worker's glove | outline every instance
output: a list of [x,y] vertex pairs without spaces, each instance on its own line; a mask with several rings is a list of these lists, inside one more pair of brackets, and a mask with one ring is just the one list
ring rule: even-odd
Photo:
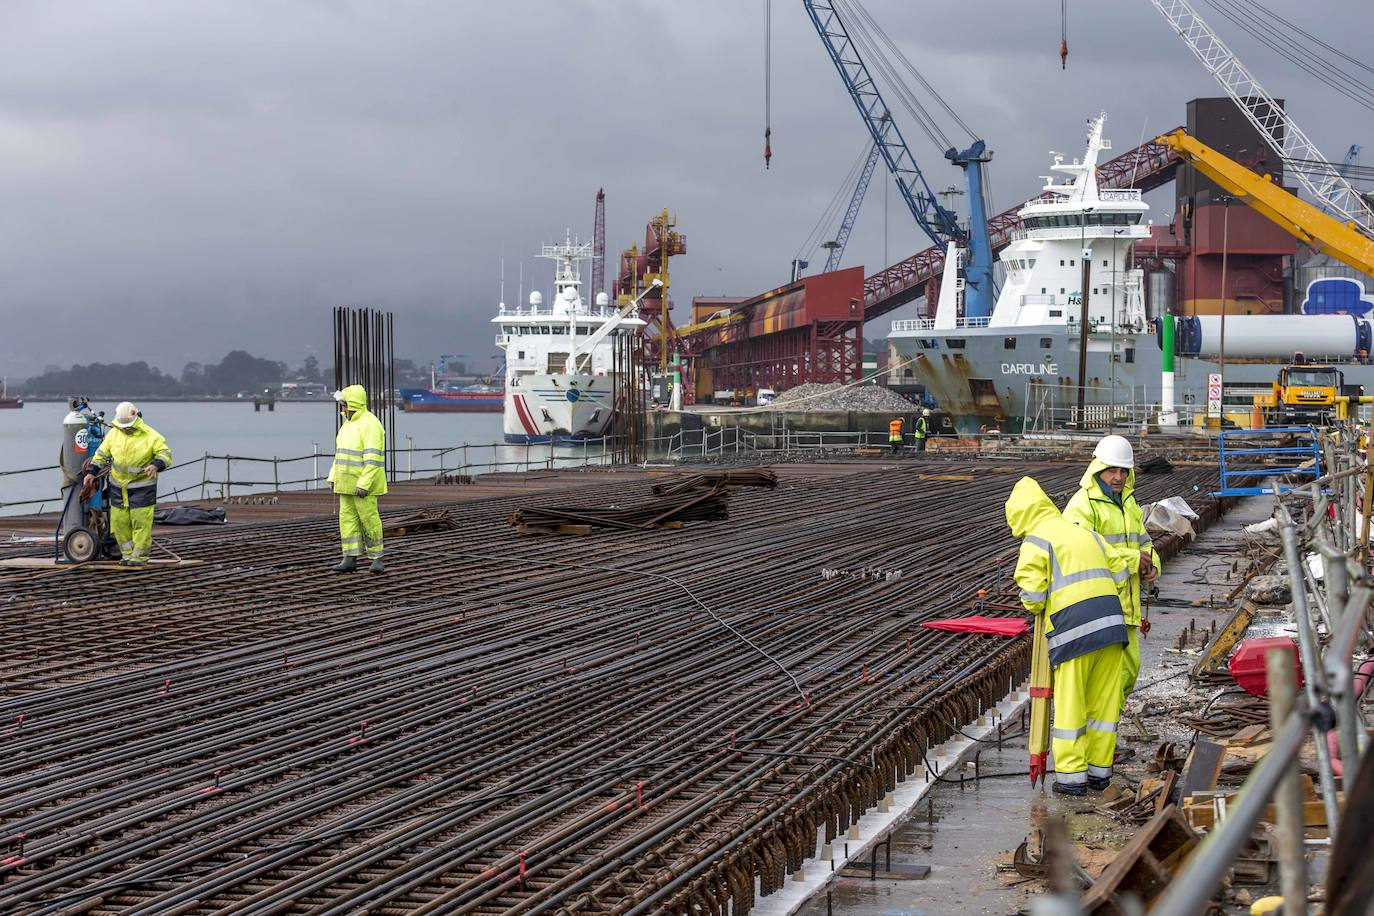
[[158,468],[156,464],[151,463],[143,468],[143,473],[147,476],[154,479],[158,476]]
[[368,489],[361,487],[356,487],[355,490],[355,496],[358,498],[364,498],[368,496]]

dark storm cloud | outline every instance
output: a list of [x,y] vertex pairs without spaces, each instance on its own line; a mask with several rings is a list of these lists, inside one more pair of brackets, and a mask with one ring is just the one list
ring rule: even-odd
[[[799,3],[777,2],[773,12],[773,169],[763,172],[763,5],[758,0],[447,2],[51,2],[0,3],[0,372],[18,375],[81,359],[146,359],[175,372],[188,360],[215,359],[235,346],[291,362],[328,345],[328,307],[366,303],[395,309],[403,353],[425,360],[444,351],[491,355],[488,319],[499,294],[500,258],[506,256],[506,301],[515,302],[521,261],[527,289],[547,286],[547,268],[530,254],[568,229],[589,236],[595,190],[607,188],[610,256],[643,236],[644,221],[664,206],[676,213],[690,252],[673,265],[674,298],[684,306],[695,293],[748,293],[775,285],[866,141],[863,129]],[[1087,118],[1104,109],[1117,150],[1182,121],[1185,101],[1218,90],[1146,0],[1071,3],[1069,70],[1058,69],[1058,4],[1002,1],[950,5],[871,0],[867,7],[962,117],[994,147],[993,188],[999,210],[1036,192],[1051,148],[1075,154]],[[1216,26],[1331,157],[1368,138],[1368,114],[1257,46],[1213,13]],[[845,260],[872,269],[927,245],[897,197],[875,180]],[[1357,0],[1308,5],[1272,0],[1273,7],[1349,51],[1370,46],[1374,30]],[[936,189],[959,179],[914,124],[900,122]]]

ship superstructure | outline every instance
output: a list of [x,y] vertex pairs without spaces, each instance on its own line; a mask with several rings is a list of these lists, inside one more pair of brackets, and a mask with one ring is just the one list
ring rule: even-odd
[[554,291],[547,304],[539,290],[531,293],[526,307],[509,308],[502,302],[493,323],[499,326],[495,344],[505,352],[504,434],[506,441],[516,443],[577,441],[606,435],[616,409],[617,382],[613,360],[616,335],[631,335],[645,324],[640,318],[622,317],[611,307],[606,293],[598,291],[594,305],[586,303],[581,296],[580,264],[593,258],[593,245],[568,238],[560,245],[544,245],[539,256],[555,262]]

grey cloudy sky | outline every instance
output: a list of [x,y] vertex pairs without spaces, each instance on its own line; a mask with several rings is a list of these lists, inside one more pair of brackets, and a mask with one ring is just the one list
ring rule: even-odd
[[[176,374],[187,361],[217,359],[233,347],[292,362],[329,348],[329,307],[368,304],[395,310],[400,353],[425,361],[441,353],[492,354],[490,327],[505,253],[507,302],[514,302],[521,257],[527,282],[548,289],[549,269],[531,253],[569,229],[590,236],[595,189],[606,187],[609,258],[643,236],[645,220],[664,206],[675,212],[690,249],[671,271],[679,314],[695,294],[750,294],[784,282],[792,258],[866,142],[866,134],[798,0],[777,0],[773,10],[773,167],[762,170],[764,0],[220,0],[0,0],[0,374],[23,376],[51,364],[144,359]],[[992,175],[996,210],[1035,193],[1050,150],[1078,151],[1086,118],[1104,109],[1118,151],[1183,121],[1185,100],[1218,90],[1147,0],[1070,0],[1069,70],[1058,67],[1059,4],[1050,0],[972,0],[958,4],[868,0],[867,8],[996,155]],[[1370,136],[1371,114],[1283,61],[1200,3],[1201,9],[1331,158]],[[876,268],[927,245],[887,182],[874,181],[845,260]],[[1365,0],[1265,0],[1270,7],[1352,54],[1374,46],[1374,25]],[[958,181],[958,174],[912,123],[901,126],[935,188]]]

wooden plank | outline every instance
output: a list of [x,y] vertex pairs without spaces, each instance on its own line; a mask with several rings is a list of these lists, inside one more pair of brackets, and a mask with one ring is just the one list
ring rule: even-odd
[[1190,672],[1191,677],[1196,677],[1203,673],[1220,669],[1232,650],[1246,632],[1256,613],[1257,607],[1253,602],[1246,600],[1239,605],[1226,622],[1207,645]]
[[1172,878],[1175,869],[1197,845],[1197,836],[1175,806],[1169,805],[1137,832],[1082,897],[1081,905],[1084,912],[1097,916],[1116,916],[1122,912],[1114,901],[1118,894],[1131,893],[1147,904],[1159,894]]
[[204,560],[152,559],[141,567],[122,566],[116,561],[105,560],[88,562],[83,564],[59,562],[50,557],[15,557],[0,559],[0,568],[37,569],[77,568],[94,571],[135,572],[147,567],[170,568],[190,567],[204,565]]
[[1186,798],[1195,792],[1211,790],[1215,787],[1227,749],[1222,744],[1200,739],[1194,746],[1186,764],[1179,797]]

